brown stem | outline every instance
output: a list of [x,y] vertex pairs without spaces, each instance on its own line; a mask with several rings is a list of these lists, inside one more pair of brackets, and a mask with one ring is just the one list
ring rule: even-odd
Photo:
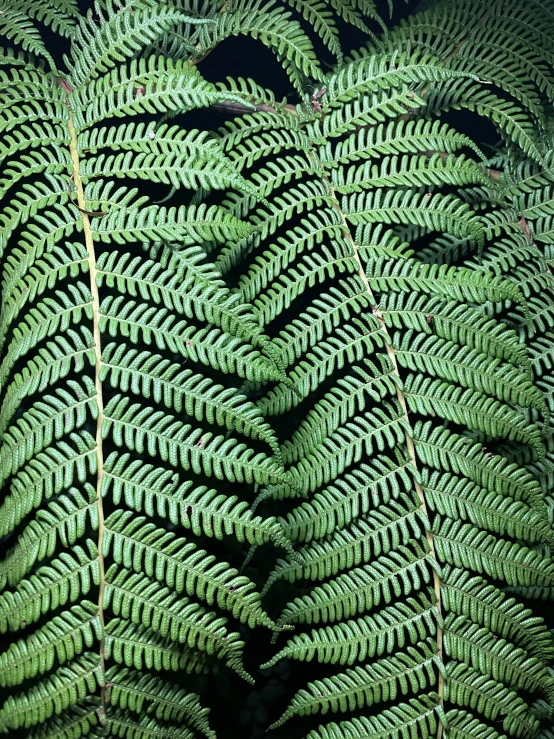
[[[284,106],[274,107],[264,103],[255,104],[254,110],[251,106],[233,101],[222,101],[209,106],[214,109],[239,115],[255,112],[264,112],[273,113],[279,115],[281,109],[290,115],[297,116],[297,109],[295,105],[289,104],[285,104]],[[503,175],[502,171],[485,168],[485,174],[492,182],[497,183],[501,181]],[[429,158],[437,154],[443,159],[447,159],[450,155],[447,153],[434,150],[426,150],[419,152]],[[358,130],[368,127],[359,126]],[[404,115],[399,117],[404,120]],[[456,158],[454,158],[454,163],[456,162]]]

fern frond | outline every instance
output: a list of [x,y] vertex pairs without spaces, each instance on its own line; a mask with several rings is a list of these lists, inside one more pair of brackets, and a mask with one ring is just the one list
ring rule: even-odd
[[401,411],[395,406],[383,403],[383,409],[377,408],[372,412],[367,411],[357,417],[355,421],[348,421],[337,431],[332,434],[318,447],[306,449],[299,462],[289,471],[291,482],[296,488],[312,491],[331,480],[335,474],[339,474],[353,463],[358,463],[364,455],[372,455],[374,448],[380,452],[387,448],[391,448],[402,441],[405,430],[405,420]]
[[400,158],[393,156],[382,159],[379,166],[371,163],[359,164],[348,169],[340,168],[332,179],[333,187],[338,194],[347,195],[375,188],[396,187],[417,188],[425,186],[466,185],[488,182],[488,178],[474,161],[463,156],[443,158],[440,154],[433,154],[429,157],[425,156],[405,155]]
[[53,58],[47,50],[40,33],[31,21],[26,13],[27,7],[32,8],[32,3],[25,3],[24,9],[8,2],[0,18],[0,35],[12,40],[26,51],[30,52],[38,57],[42,57],[47,61],[51,71],[55,71],[56,67]]
[[93,653],[86,652],[65,666],[60,667],[51,676],[36,684],[25,693],[8,697],[0,710],[0,726],[5,731],[9,729],[27,728],[43,722],[54,714],[63,711],[96,690],[97,685],[101,686],[104,681],[98,655]]
[[[0,218],[0,481],[5,489],[0,505],[0,631],[6,636],[0,659],[0,731],[31,739],[102,739],[189,739],[214,736],[199,692],[213,704],[212,673],[235,674],[252,684],[251,628],[262,626],[274,633],[299,627],[275,655],[263,654],[266,668],[285,660],[305,661],[305,682],[273,729],[293,716],[309,739],[503,739],[548,739],[554,693],[554,636],[532,602],[554,594],[553,538],[552,327],[554,321],[552,135],[554,5],[532,0],[524,6],[428,0],[396,28],[388,30],[373,0],[120,0],[99,0],[83,15],[74,0],[6,1],[0,24],[11,48],[0,50],[0,190],[7,204]],[[203,58],[233,35],[269,47],[299,95],[290,103],[248,78],[211,82],[202,76]],[[490,119],[502,142],[487,158],[473,135],[454,130],[459,110]],[[343,59],[340,34],[348,23],[369,36],[366,47]],[[50,32],[72,43],[60,73],[53,67]],[[324,76],[314,39],[339,63]],[[269,600],[286,604],[274,621],[262,598],[276,581]],[[337,720],[310,731],[329,712]],[[233,119],[221,127],[213,112]]]
[[156,719],[164,721],[176,721],[181,725],[186,724],[210,738],[216,736],[209,726],[208,719],[209,709],[201,707],[198,696],[175,686],[167,684],[157,676],[151,676],[115,666],[106,672],[106,679],[110,693],[110,705],[139,714],[153,715]]
[[326,4],[320,0],[287,0],[288,4],[301,13],[304,18],[311,26],[315,32],[325,45],[334,55],[339,63],[342,61],[343,56],[340,44],[338,32],[333,13]]
[[484,573],[498,580],[505,581],[510,585],[537,586],[550,586],[554,577],[554,564],[549,557],[543,557],[534,550],[510,541],[497,538],[467,523],[445,520],[436,530],[435,537],[437,552],[440,560],[454,563],[455,567],[462,567],[480,573]]
[[544,506],[543,493],[539,484],[530,473],[499,455],[490,454],[479,445],[468,438],[439,427],[435,429],[430,422],[423,424],[418,422],[414,429],[414,437],[417,442],[416,449],[418,455],[424,463],[435,469],[450,471],[460,474],[488,490],[509,496],[515,500],[522,500],[539,509]]
[[106,584],[104,596],[104,607],[114,614],[135,624],[150,628],[155,632],[179,644],[186,644],[189,648],[198,649],[222,659],[244,679],[254,682],[242,665],[242,652],[244,643],[236,632],[229,633],[225,627],[226,619],[206,610],[196,603],[190,602],[188,598],[181,598],[173,591],[141,574],[137,574],[113,565],[106,573]]
[[99,701],[90,698],[84,701],[80,701],[63,713],[61,717],[57,716],[47,721],[42,725],[32,730],[29,734],[34,739],[78,739],[82,736],[88,736],[92,739],[100,739],[102,729],[98,716]]
[[194,739],[195,735],[188,727],[182,727],[163,724],[148,716],[136,717],[132,717],[125,711],[118,710],[113,712],[106,720],[107,726],[112,735],[129,739]]
[[72,50],[72,64],[71,80],[77,86],[82,87],[91,79],[96,78],[127,58],[131,58],[148,43],[152,43],[175,24],[185,19],[189,23],[200,23],[204,21],[185,16],[177,8],[144,5],[130,12],[128,8],[104,20],[99,28],[93,25],[94,32],[84,18],[80,18],[79,29],[74,39],[75,46]]
[[131,511],[115,511],[106,519],[103,543],[103,553],[106,558],[110,553],[116,563],[125,567],[131,567],[138,573],[142,573],[165,584],[177,593],[184,592],[230,612],[239,620],[252,626],[261,625],[272,627],[273,623],[262,608],[259,595],[254,589],[254,585],[247,577],[240,575],[225,562],[216,561],[216,558],[183,539],[176,538],[173,533],[157,528],[144,517],[136,517]]
[[68,390],[57,387],[55,396],[45,396],[43,401],[38,401],[3,435],[3,445],[0,451],[0,480],[5,481],[10,474],[14,474],[27,461],[54,441],[85,425],[88,410],[94,419],[97,415],[93,385],[92,381],[85,375],[82,385],[72,380],[67,381]]
[[4,591],[0,596],[0,633],[19,630],[39,620],[42,615],[55,610],[61,605],[74,602],[89,592],[93,585],[99,585],[100,575],[97,550],[93,540],[87,539],[85,549],[77,544],[68,551],[63,551],[47,565],[43,566],[28,578],[19,583],[15,591]]
[[396,648],[404,649],[407,644],[415,645],[424,640],[428,634],[434,635],[435,621],[439,619],[438,611],[424,595],[420,595],[419,600],[409,597],[404,601],[381,609],[372,616],[349,620],[335,625],[311,631],[311,635],[305,634],[294,636],[283,649],[261,668],[270,667],[283,658],[310,661],[316,658],[319,663],[346,664],[351,665],[357,662],[363,662],[369,658],[393,653]]
[[4,537],[7,532],[16,528],[20,523],[34,508],[38,508],[44,498],[48,499],[65,489],[69,489],[75,477],[81,483],[85,482],[88,474],[95,474],[97,470],[97,463],[94,440],[85,430],[71,433],[68,437],[72,441],[72,445],[63,440],[36,455],[26,466],[14,475],[10,484],[9,493],[4,499],[0,511],[0,531]]
[[546,667],[535,657],[530,657],[523,649],[514,647],[511,643],[497,637],[487,630],[471,622],[464,616],[453,618],[449,617],[445,624],[445,649],[448,655],[458,661],[469,665],[480,671],[484,675],[491,675],[494,679],[511,687],[525,690],[529,692],[546,692],[552,703],[554,685]]
[[129,405],[129,399],[117,394],[105,408],[103,431],[105,437],[111,434],[117,446],[124,446],[141,454],[147,448],[154,456],[158,451],[163,461],[169,461],[174,467],[178,464],[199,474],[203,472],[219,479],[227,479],[231,481],[267,483],[278,482],[284,473],[279,462],[260,452],[256,454],[252,449],[234,439],[227,439],[222,435],[215,436],[210,432],[203,433],[201,429],[185,424],[164,413],[137,403]]
[[433,121],[418,119],[420,120],[394,121],[367,129],[362,129],[343,140],[339,140],[335,145],[328,144],[321,154],[322,161],[328,166],[333,167],[350,164],[368,159],[376,159],[385,155],[414,154],[429,151],[439,151],[449,155],[464,147],[469,147],[483,160],[484,156],[471,139],[437,120]]
[[422,336],[409,329],[402,336],[401,341],[399,333],[393,336],[393,344],[399,364],[415,372],[426,373],[443,378],[459,386],[471,388],[485,394],[494,396],[501,401],[506,401],[521,407],[533,407],[539,410],[544,409],[544,400],[541,392],[533,384],[531,376],[527,379],[523,377],[521,371],[513,365],[503,365],[497,360],[491,361],[485,354],[476,352],[465,347],[461,349],[453,342],[440,339],[434,336]]
[[502,726],[504,730],[514,736],[521,737],[531,736],[536,733],[540,722],[531,713],[527,704],[515,693],[489,677],[480,674],[474,669],[451,661],[447,667],[448,680],[446,680],[445,697],[457,705],[471,707],[478,705],[480,711],[487,718],[494,721],[502,714]]
[[414,469],[410,466],[409,461],[395,448],[392,456],[374,454],[371,465],[362,463],[339,478],[334,484],[315,494],[310,501],[305,502],[288,514],[286,519],[282,519],[283,530],[292,541],[308,542],[314,539],[322,539],[336,529],[341,529],[362,516],[379,507],[399,498],[403,489],[411,490],[413,482]]
[[20,685],[25,680],[50,671],[55,663],[60,664],[70,661],[85,648],[91,649],[96,639],[100,639],[102,635],[102,627],[98,613],[98,607],[89,601],[83,600],[80,605],[76,606],[54,618],[44,626],[40,628],[25,640],[19,639],[0,655],[0,683],[2,687]]
[[383,310],[383,317],[387,328],[406,329],[417,331],[420,336],[434,333],[440,337],[489,356],[511,362],[516,367],[523,367],[528,370],[530,362],[529,356],[520,343],[516,332],[512,329],[507,329],[503,324],[487,318],[480,312],[468,305],[460,305],[453,301],[444,302],[438,297],[429,297],[415,293],[396,293],[392,292],[381,296],[380,306]]
[[322,580],[341,571],[374,559],[382,554],[388,554],[397,548],[399,544],[406,545],[411,538],[418,539],[422,538],[420,526],[424,527],[430,525],[424,515],[407,496],[400,496],[399,501],[390,501],[387,508],[369,513],[365,520],[359,520],[348,528],[335,531],[321,542],[315,541],[306,546],[295,549],[295,562],[278,561],[266,584],[266,589],[276,580],[283,577],[292,582],[300,578],[316,580]]
[[113,658],[116,663],[141,670],[145,668],[152,669],[163,672],[183,670],[189,673],[203,674],[217,670],[217,662],[205,652],[190,649],[166,636],[162,636],[146,626],[137,626],[127,620],[114,618],[107,625],[105,635],[106,658]]
[[178,477],[169,471],[136,461],[129,463],[130,455],[126,454],[121,455],[113,454],[105,460],[105,476],[103,482],[103,495],[111,494],[114,503],[118,506],[123,498],[129,507],[139,512],[144,511],[149,516],[158,515],[191,530],[197,536],[204,534],[222,540],[224,536],[232,534],[241,542],[260,545],[271,541],[288,549],[290,545],[280,526],[272,517],[263,518],[253,515],[246,502],[240,500],[235,496],[225,496],[203,486],[193,488],[191,482],[178,483]]
[[[17,3],[18,9],[47,26],[54,32],[69,38],[73,36],[78,16],[78,10],[75,3],[71,0],[56,0],[55,4],[44,0],[39,0],[36,2],[29,2]],[[11,0],[7,0],[8,7],[14,4]]]
[[189,286],[190,276],[182,263],[178,263],[174,269],[165,270],[155,262],[138,258],[131,259],[130,254],[122,254],[118,259],[116,253],[112,253],[107,259],[99,258],[98,263],[99,282],[110,287],[117,286],[120,292],[152,301],[189,318],[208,322],[237,337],[247,337],[255,343],[261,343],[264,338],[253,315],[237,296],[229,295],[227,291],[211,285]]
[[290,13],[283,7],[276,6],[275,0],[246,0],[240,3],[232,2],[226,13],[219,14],[215,24],[203,27],[199,32],[200,54],[231,35],[248,34],[273,50],[284,69],[297,89],[301,89],[306,77],[321,81],[322,75],[310,38],[305,34],[298,22],[290,19]]
[[60,544],[65,547],[74,544],[84,536],[89,526],[93,531],[98,529],[98,512],[96,500],[96,492],[89,483],[84,484],[86,498],[77,488],[69,488],[69,495],[60,495],[56,500],[49,503],[47,508],[38,509],[36,516],[21,533],[16,544],[7,551],[4,559],[0,564],[0,583],[7,583],[13,588],[31,569],[37,561],[53,556]]
[[391,602],[394,596],[408,595],[430,581],[431,577],[428,568],[429,560],[424,541],[418,542],[414,540],[408,546],[400,545],[387,555],[382,555],[370,564],[355,568],[335,578],[313,588],[310,594],[297,598],[283,610],[279,623],[305,623],[334,622],[363,612],[383,602],[387,604]]
[[[401,702],[390,708],[383,709],[378,716],[360,716],[347,721],[343,721],[339,724],[331,723],[320,726],[318,730],[310,732],[307,739],[345,739],[350,736],[354,739],[363,739],[367,736],[376,737],[380,739],[408,739],[414,735],[425,739],[429,739],[436,734],[438,724],[436,713],[439,698],[436,693],[422,694],[418,699],[412,698],[406,703]],[[486,736],[486,739],[498,739],[497,733]],[[452,734],[460,739],[460,735]]]
[[431,645],[422,642],[417,649],[413,647],[407,647],[405,652],[398,652],[395,656],[382,659],[363,667],[351,668],[342,674],[316,681],[308,686],[306,690],[299,691],[282,717],[270,727],[276,728],[295,715],[309,715],[319,712],[324,713],[351,710],[368,706],[405,695],[410,691],[421,691],[433,686],[436,680],[434,668],[437,663],[437,658]]
[[453,520],[466,520],[482,529],[532,544],[540,542],[548,543],[552,542],[552,531],[541,512],[525,503],[497,493],[483,489],[466,479],[447,474],[424,470],[422,482],[429,508]]

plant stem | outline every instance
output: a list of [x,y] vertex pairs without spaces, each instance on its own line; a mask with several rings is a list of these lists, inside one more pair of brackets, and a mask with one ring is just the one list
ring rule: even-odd
[[[73,165],[73,180],[76,190],[79,209],[83,223],[83,229],[88,258],[93,317],[93,333],[95,356],[95,379],[96,399],[98,411],[96,435],[97,473],[98,538],[99,584],[98,607],[98,613],[102,631],[99,648],[100,665],[102,678],[105,674],[105,622],[103,605],[105,584],[105,566],[103,554],[104,522],[104,515],[102,498],[103,458],[103,441],[102,436],[103,414],[103,400],[102,383],[100,379],[101,359],[100,308],[99,292],[96,277],[97,272],[95,251],[89,217],[86,212],[86,203],[79,168],[79,158],[77,140],[68,93],[68,126],[70,137],[70,152]],[[101,724],[105,725],[106,702],[106,687],[102,683],[101,690],[101,704],[98,712]]]
[[[245,104],[238,103],[233,101],[223,101],[210,106],[214,109],[232,113],[239,115],[253,113],[252,107]],[[295,105],[289,104],[284,105],[277,108],[264,103],[260,103],[255,106],[255,112],[266,112],[280,115],[282,110],[293,116],[297,116],[298,113]],[[502,171],[486,168],[484,171],[486,176],[494,183],[499,183],[503,175]],[[419,153],[430,158],[438,153],[444,159],[448,158],[449,154],[432,150],[424,150]],[[404,115],[399,118],[404,120]],[[456,158],[454,158],[454,163],[456,162]]]
[[[340,215],[345,236],[350,243],[358,268],[358,274],[363,283],[372,303],[372,311],[378,322],[381,330],[384,334],[384,340],[387,354],[391,362],[393,370],[399,381],[396,385],[396,392],[398,401],[402,409],[404,418],[409,426],[409,417],[405,394],[401,387],[401,381],[395,351],[390,342],[383,315],[372,290],[361,260],[358,249],[336,195],[335,190],[323,166],[312,150],[310,154],[315,167],[321,170],[322,177],[328,188],[334,207]],[[441,596],[441,582],[437,570],[433,567],[434,590],[437,600],[437,607],[440,621],[442,619]],[[417,470],[418,466],[413,439],[407,431],[405,431],[405,442],[412,466]],[[425,516],[429,519],[428,509],[422,486],[416,482],[415,489]],[[437,627],[437,647],[439,659],[443,663],[443,629],[439,620]],[[439,669],[437,692],[440,700],[440,707],[444,706],[444,679]],[[426,529],[426,537],[433,560],[437,561],[433,532]],[[436,739],[441,739],[443,726],[439,717]]]

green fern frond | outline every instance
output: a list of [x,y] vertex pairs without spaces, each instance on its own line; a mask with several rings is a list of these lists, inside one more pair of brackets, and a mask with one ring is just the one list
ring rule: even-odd
[[128,621],[114,618],[107,625],[105,635],[105,647],[107,659],[113,658],[116,663],[141,670],[145,668],[152,669],[163,672],[183,670],[189,673],[203,674],[215,671],[218,663],[205,652],[198,650],[189,649],[173,640],[168,636],[162,636],[151,629],[143,626],[136,626]]
[[466,520],[482,529],[525,542],[535,544],[540,542],[551,543],[553,533],[541,513],[530,505],[482,488],[466,479],[447,474],[424,470],[422,482],[429,508],[453,520]]
[[549,557],[543,557],[536,551],[507,540],[499,539],[469,524],[458,521],[453,522],[446,520],[436,529],[435,538],[439,560],[453,562],[456,567],[463,567],[481,574],[484,573],[498,580],[506,582],[510,585],[537,586],[550,586],[554,577],[554,564]]
[[210,709],[202,708],[197,695],[188,693],[184,690],[175,686],[168,685],[158,677],[140,673],[126,668],[121,669],[115,666],[106,672],[106,679],[109,689],[110,705],[139,714],[154,715],[156,719],[166,721],[172,720],[177,722],[181,725],[186,724],[210,738],[215,735],[210,728],[207,719]]
[[400,545],[387,555],[382,555],[370,564],[355,568],[314,588],[310,594],[296,599],[283,610],[279,623],[313,623],[338,621],[368,610],[382,602],[389,604],[395,596],[408,595],[421,587],[423,583],[428,584],[431,578],[428,567],[429,561],[425,543],[412,540],[408,546]]
[[47,50],[40,33],[28,16],[29,11],[36,13],[32,3],[24,3],[24,7],[7,2],[0,18],[0,34],[10,40],[12,40],[17,44],[21,45],[22,49],[46,60],[52,72],[56,69],[53,58]]
[[420,601],[410,597],[403,602],[383,608],[373,616],[366,616],[312,631],[310,635],[303,634],[293,637],[284,648],[261,668],[270,667],[283,658],[307,661],[317,659],[319,663],[346,664],[351,665],[357,662],[362,662],[369,658],[393,653],[396,648],[403,649],[407,644],[414,645],[425,639],[429,633],[434,636],[435,630],[434,620],[440,620],[437,608],[421,594]]
[[97,685],[101,686],[104,679],[97,654],[86,652],[65,666],[60,667],[49,677],[36,684],[25,693],[8,697],[0,710],[0,725],[4,731],[8,729],[28,728],[37,724],[42,723],[56,713],[60,713],[84,698],[90,693],[94,693]]
[[471,622],[464,616],[453,618],[450,615],[445,624],[445,649],[448,655],[458,661],[470,665],[485,675],[490,675],[496,680],[515,688],[520,688],[529,692],[543,692],[548,695],[551,703],[554,696],[554,685],[546,667],[535,657],[528,656],[526,652],[503,639],[499,639],[489,631]]
[[97,549],[93,541],[87,538],[86,549],[77,544],[68,551],[63,551],[47,565],[41,567],[27,579],[20,582],[15,591],[4,591],[0,597],[0,629],[2,633],[24,629],[27,625],[38,621],[42,615],[55,610],[61,605],[75,602],[90,591],[93,586],[99,584],[100,575]]
[[444,579],[443,595],[446,606],[451,613],[468,616],[473,623],[480,624],[499,636],[516,643],[533,655],[537,656],[545,661],[550,661],[554,655],[554,643],[552,635],[543,620],[533,616],[532,612],[497,588],[489,584],[482,578],[460,569],[455,569],[447,572]]
[[339,63],[342,61],[343,55],[340,44],[339,35],[336,24],[334,14],[325,3],[320,0],[287,0],[288,4],[301,13],[304,18],[311,26],[315,32],[325,45],[334,55]]
[[161,458],[174,466],[179,465],[198,474],[205,473],[218,479],[243,482],[256,482],[263,484],[278,482],[284,474],[280,463],[260,452],[256,454],[252,449],[234,439],[227,439],[222,435],[215,436],[210,432],[203,433],[201,429],[185,424],[162,412],[143,406],[139,403],[129,404],[129,398],[117,395],[106,405],[102,432],[105,438],[112,433],[115,444],[140,453],[147,449],[153,454],[159,453]]
[[394,121],[367,129],[363,129],[343,140],[338,141],[334,146],[328,144],[321,156],[326,165],[331,167],[350,164],[368,159],[372,160],[385,155],[416,154],[420,152],[435,151],[451,154],[464,147],[470,147],[481,159],[486,158],[470,138],[456,131],[438,120],[434,121],[419,119],[420,120]]
[[69,489],[75,477],[81,483],[85,482],[88,474],[97,474],[97,459],[95,454],[94,439],[84,429],[69,435],[70,444],[66,441],[60,441],[34,457],[32,461],[12,477],[9,490],[0,509],[0,530],[4,537],[8,531],[16,528],[25,517],[35,508],[39,507],[43,499],[48,499],[65,489]]
[[112,712],[106,720],[106,725],[111,734],[128,739],[194,739],[195,735],[188,727],[182,727],[169,725],[158,722],[156,719],[146,716],[138,717],[132,717],[125,711],[120,710]]
[[493,721],[502,715],[502,728],[513,736],[522,737],[530,736],[537,732],[539,721],[531,713],[528,705],[515,692],[508,689],[496,681],[463,664],[452,662],[447,666],[448,678],[446,682],[445,697],[461,707],[479,705],[480,711]]
[[451,471],[460,474],[484,488],[502,494],[508,495],[515,500],[522,500],[539,509],[544,506],[543,493],[539,484],[529,472],[510,463],[502,456],[489,453],[480,445],[471,441],[471,439],[438,427],[434,429],[430,422],[424,424],[418,423],[414,429],[414,437],[417,442],[416,449],[418,455],[424,463],[435,469]]
[[36,739],[77,739],[81,736],[85,735],[95,739],[100,739],[102,729],[98,716],[99,701],[88,699],[72,706],[60,716],[56,716],[46,722],[42,725],[33,729],[28,735]]
[[71,609],[54,618],[47,624],[36,631],[27,639],[12,643],[8,649],[0,655],[0,683],[2,687],[20,685],[25,680],[50,671],[56,661],[60,664],[70,661],[83,650],[83,644],[89,649],[93,646],[95,638],[101,638],[102,626],[99,619],[97,606],[84,599],[79,606],[71,606]]
[[421,691],[433,686],[436,681],[434,667],[438,661],[432,646],[422,642],[417,649],[413,647],[407,647],[405,652],[399,652],[393,657],[388,657],[365,666],[352,668],[341,674],[316,681],[305,690],[300,691],[293,699],[290,706],[280,719],[272,724],[271,728],[276,728],[295,715],[309,715],[319,712],[324,713],[358,709],[405,695],[410,691]]
[[106,573],[106,585],[104,595],[104,608],[109,610],[116,616],[130,620],[133,624],[147,627],[179,644],[186,644],[189,648],[198,649],[222,659],[243,678],[253,683],[253,679],[246,672],[242,664],[242,652],[244,643],[236,632],[229,633],[225,627],[226,619],[206,610],[196,603],[190,602],[188,598],[181,598],[173,591],[141,574],[136,574],[113,565]]
[[198,536],[204,534],[222,540],[224,536],[232,534],[241,542],[260,545],[272,541],[277,545],[289,548],[289,544],[277,522],[272,519],[253,515],[246,502],[238,500],[236,496],[225,496],[203,486],[194,488],[191,482],[178,483],[178,477],[169,471],[136,461],[128,463],[131,456],[112,454],[105,461],[105,476],[103,482],[103,495],[110,495],[117,506],[123,498],[130,508],[140,512],[144,511],[149,516],[158,515],[171,521],[174,525],[181,524]]
[[4,586],[6,582],[12,587],[20,582],[37,562],[54,555],[60,544],[65,547],[72,545],[84,537],[88,527],[98,530],[98,512],[95,489],[85,482],[84,496],[77,488],[69,488],[69,495],[61,495],[48,504],[48,508],[39,509],[36,516],[20,534],[17,542],[6,554],[4,559],[0,564],[0,581]]
[[403,489],[411,489],[415,471],[406,458],[397,450],[393,450],[394,458],[384,455],[374,455],[371,466],[365,463],[360,464],[338,479],[335,484],[327,487],[322,491],[315,493],[309,502],[304,502],[296,509],[289,513],[286,519],[282,519],[283,530],[292,541],[308,542],[314,539],[322,539],[336,529],[341,529],[357,519],[360,515],[365,515],[382,505],[388,505],[391,501],[399,498]]
[[413,538],[418,539],[422,537],[420,526],[428,527],[429,523],[421,510],[406,496],[402,496],[398,501],[390,501],[387,508],[368,514],[366,520],[359,520],[348,528],[335,531],[321,542],[315,541],[306,546],[295,549],[295,562],[278,561],[266,584],[266,589],[276,580],[283,577],[292,582],[301,578],[316,580],[322,580],[341,571],[374,559],[382,554],[388,554],[397,548],[399,544],[405,545]]
[[[548,739],[554,696],[554,637],[532,602],[554,594],[553,538],[552,331],[554,312],[551,122],[554,9],[551,0],[512,4],[428,0],[395,29],[388,29],[372,0],[173,0],[100,0],[84,15],[73,0],[40,0],[33,5],[6,0],[0,23],[10,49],[0,49],[3,213],[0,217],[0,482],[0,530],[1,732],[24,738],[192,739],[198,733],[214,739],[207,708],[218,706],[212,672],[246,679],[264,637],[297,627],[298,633],[259,661],[272,668],[282,660],[304,661],[296,694],[274,729],[292,717],[307,739]],[[290,103],[245,77],[212,83],[202,75],[204,57],[233,35],[269,47],[297,92]],[[466,135],[455,128],[459,110],[490,119],[502,142],[487,158],[468,123]],[[342,58],[342,29],[349,24],[369,36],[366,47]],[[69,40],[55,70],[50,33]],[[324,76],[325,55],[338,63]],[[320,713],[337,719],[316,728]],[[233,723],[215,715],[224,733]]]
[[199,40],[201,54],[231,35],[247,34],[260,41],[274,51],[279,61],[297,89],[302,89],[305,77],[321,81],[322,75],[311,41],[298,22],[290,19],[290,13],[283,7],[277,6],[274,0],[245,0],[245,2],[231,2],[225,13],[219,14],[214,25],[208,25],[201,29]]
[[[381,739],[393,739],[391,738],[407,739],[415,735],[424,739],[428,739],[436,735],[438,723],[436,714],[439,696],[435,693],[421,695],[418,699],[412,698],[406,703],[400,703],[390,708],[383,709],[378,716],[365,717],[361,716],[348,721],[343,721],[339,724],[331,723],[319,727],[319,729],[308,734],[307,739],[344,739],[349,736],[355,739],[362,739],[367,736],[375,737]],[[494,733],[486,736],[486,739],[498,739],[498,735]],[[461,735],[452,735],[461,739]]]
[[259,594],[253,590],[254,585],[247,577],[240,575],[225,562],[216,561],[216,558],[183,539],[176,538],[173,533],[157,528],[144,517],[136,517],[131,511],[115,511],[106,519],[103,541],[103,554],[106,558],[110,553],[117,564],[126,567],[131,567],[138,573],[142,573],[163,583],[176,592],[193,596],[231,612],[239,620],[252,626],[261,625],[272,627],[273,623],[262,608]]
[[155,41],[166,31],[178,22],[184,20],[193,24],[210,22],[183,15],[177,8],[149,6],[145,5],[136,9],[131,13],[127,12],[114,14],[111,18],[105,18],[100,27],[92,26],[95,30],[91,33],[91,25],[81,18],[78,32],[75,36],[75,45],[72,51],[72,80],[76,86],[82,87],[89,81],[108,71],[127,58],[131,58],[147,44]]

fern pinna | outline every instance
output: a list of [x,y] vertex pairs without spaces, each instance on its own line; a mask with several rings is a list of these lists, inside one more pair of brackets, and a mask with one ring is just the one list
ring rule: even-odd
[[[261,674],[286,661],[305,667],[288,686],[288,707],[273,716],[272,735],[332,739],[549,737],[554,696],[554,644],[540,604],[552,596],[552,323],[553,317],[551,136],[553,3],[428,3],[391,31],[366,0],[102,2],[83,15],[72,0],[26,4],[4,0],[0,17],[2,71],[0,265],[2,271],[0,457],[2,493],[0,520],[1,731],[13,737],[213,737],[208,709],[217,705],[203,678],[218,670],[253,683],[249,636],[258,627],[276,642]],[[199,70],[212,47],[244,33],[271,47],[300,97],[297,105],[281,103],[251,79],[209,83]],[[461,108],[493,121],[502,140],[492,157],[453,125]],[[211,107],[231,116],[218,132],[188,127],[185,113]],[[338,31],[346,23],[368,36],[368,45],[345,59]],[[240,572],[237,559],[249,546],[248,560],[271,566],[264,584]],[[62,73],[40,25],[68,40]],[[324,75],[312,40],[315,34],[334,57],[335,69]],[[230,725],[227,737],[249,730]]]

